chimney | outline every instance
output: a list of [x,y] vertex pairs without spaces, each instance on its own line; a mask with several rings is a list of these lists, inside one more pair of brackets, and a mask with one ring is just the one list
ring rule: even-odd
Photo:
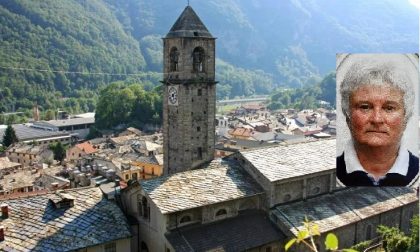
[[5,230],[4,226],[0,226],[0,242],[3,241],[4,241],[4,228]]
[[51,183],[51,186],[53,190],[57,190],[58,188],[59,183],[58,182],[55,182]]
[[8,208],[8,204],[5,204],[5,203],[0,206],[1,207],[2,219],[7,219],[8,217],[9,212]]

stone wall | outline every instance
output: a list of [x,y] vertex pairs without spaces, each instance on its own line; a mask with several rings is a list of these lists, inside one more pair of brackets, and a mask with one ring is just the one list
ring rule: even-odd
[[[168,39],[164,39],[164,85],[163,112],[164,146],[164,174],[171,174],[191,169],[213,159],[214,155],[215,133],[216,90],[215,81],[215,43],[214,39],[202,38],[172,38]],[[193,52],[196,47],[200,47],[204,50],[205,58],[202,72],[193,71]],[[170,52],[173,48],[177,48],[179,53],[178,71],[170,71]],[[168,101],[170,87],[174,87],[177,91],[177,104],[170,104]]]

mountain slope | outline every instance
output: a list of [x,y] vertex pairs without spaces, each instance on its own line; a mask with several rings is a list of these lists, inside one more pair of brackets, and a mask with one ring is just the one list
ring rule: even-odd
[[[33,69],[54,70],[74,72],[135,73],[146,68],[146,63],[141,53],[138,42],[125,32],[116,18],[101,1],[75,1],[59,0],[37,1],[10,1],[0,1],[0,27],[2,40],[0,48],[0,66],[11,68],[15,67]],[[31,71],[30,70],[20,71],[3,68],[0,72],[0,89],[3,99],[11,99],[10,95],[16,99],[24,98],[44,104],[45,92],[59,91],[66,96],[73,96],[74,90],[87,89],[94,89],[101,85],[113,80],[121,79],[121,76],[86,75]]]
[[[62,107],[76,107],[84,111],[94,109],[98,88],[118,80],[129,82],[141,82],[149,88],[158,85],[162,66],[162,40],[185,6],[180,2],[169,0],[126,0],[122,1],[106,0],[45,0],[41,1],[19,0],[0,1],[0,112],[31,107],[35,100],[44,109]],[[210,31],[217,38],[217,78],[220,82],[218,92],[219,97],[268,93],[278,86],[288,86],[297,87],[314,84],[335,68],[335,53],[340,52],[418,52],[419,36],[418,10],[406,1],[378,0],[366,1],[362,0],[342,1],[290,0],[286,1],[268,0],[210,0],[206,1],[191,1],[192,6]],[[145,73],[141,76],[121,75],[126,73]],[[36,71],[30,69],[54,70],[60,72]],[[82,74],[87,72],[104,74]],[[25,70],[11,68],[27,68]]]
[[[418,10],[407,1],[378,0],[366,1],[362,0],[346,1],[327,0],[323,1],[309,0],[292,0],[286,1],[268,0],[264,1],[252,0],[213,0],[211,1],[191,1],[192,5],[212,34],[217,38],[217,55],[226,62],[248,69],[259,69],[272,74],[278,83],[295,86],[305,84],[314,76],[324,75],[335,68],[335,53],[342,52],[418,52],[419,25],[418,20]],[[165,35],[184,7],[177,2],[169,0],[152,1],[148,0],[134,0],[118,1],[106,0],[124,26],[137,40],[150,34]]]

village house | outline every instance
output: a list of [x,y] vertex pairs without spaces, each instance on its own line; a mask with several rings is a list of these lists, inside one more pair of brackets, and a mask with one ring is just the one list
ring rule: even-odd
[[0,251],[7,251],[84,251],[88,252],[101,251],[131,251],[131,236],[130,227],[126,218],[115,202],[105,199],[99,187],[72,189],[12,199],[5,201],[0,200],[1,211],[0,234]]
[[128,127],[127,129],[122,132],[117,135],[119,136],[133,135],[132,134],[139,136],[143,135],[143,134],[139,129],[132,127]]
[[11,162],[8,157],[0,157],[0,177],[3,175],[8,174],[12,172],[16,171],[23,168],[23,165],[19,163],[15,162]]
[[66,178],[65,177],[65,169],[61,166],[56,166],[52,165],[48,167],[44,166],[42,170],[40,170],[40,176],[36,178],[34,182],[33,183],[34,190],[42,190],[47,189],[51,191],[70,188],[70,181]]
[[30,192],[34,191],[34,187],[33,185],[36,178],[40,176],[40,172],[35,169],[31,170],[21,170],[5,175],[0,178],[0,195],[5,195]]
[[66,160],[69,161],[73,161],[90,154],[97,152],[96,148],[88,141],[86,141],[86,142],[78,144],[70,148],[66,151]]
[[253,135],[254,131],[253,129],[249,127],[250,128],[242,127],[237,127],[239,128],[232,129],[228,131],[229,135],[234,139],[251,139],[252,135]]
[[24,144],[17,143],[9,147],[5,152],[10,161],[22,164],[23,167],[34,166],[40,166],[44,163],[53,162],[53,153],[48,146],[44,145],[40,145]]
[[46,167],[42,168],[26,169],[21,169],[15,170],[9,173],[0,176],[0,194],[3,198],[7,197],[8,198],[20,195],[25,195],[32,192],[49,190],[51,191],[66,188],[68,188],[70,184],[69,180],[57,175],[61,171],[62,167]]

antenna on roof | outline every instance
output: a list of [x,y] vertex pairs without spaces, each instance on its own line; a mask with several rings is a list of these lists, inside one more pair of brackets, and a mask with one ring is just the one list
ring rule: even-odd
[[189,2],[191,1],[187,0],[187,6],[191,5],[190,4]]

